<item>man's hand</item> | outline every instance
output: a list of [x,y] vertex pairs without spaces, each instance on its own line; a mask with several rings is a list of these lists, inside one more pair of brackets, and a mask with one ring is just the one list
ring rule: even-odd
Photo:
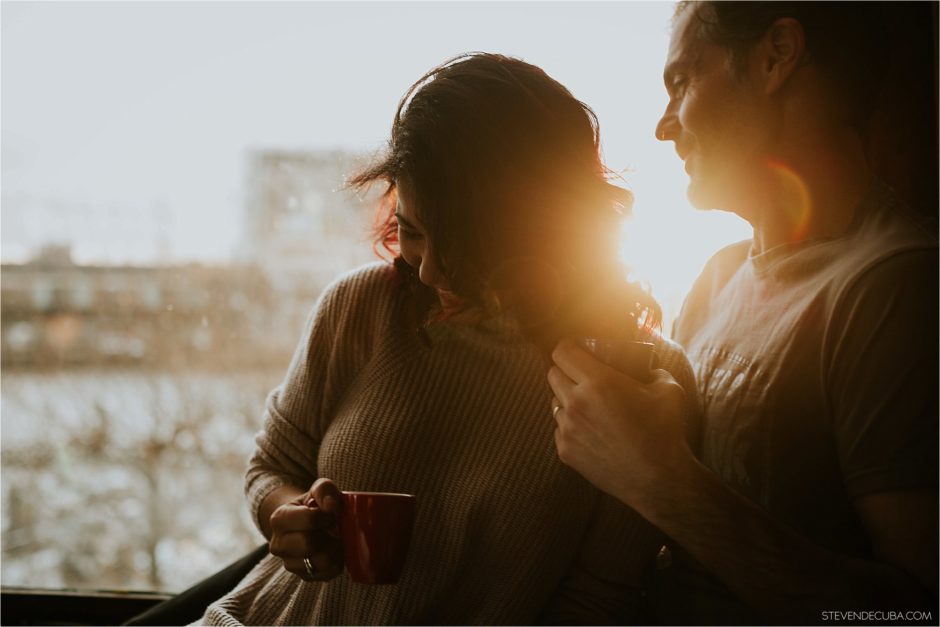
[[580,473],[598,488],[618,498],[642,513],[644,502],[669,473],[684,466],[694,458],[684,439],[685,393],[673,377],[663,370],[654,370],[652,383],[643,384],[609,367],[571,341],[565,340],[558,345],[551,356],[555,364],[548,373],[548,381],[554,393],[553,406],[561,406],[554,413],[557,425],[555,440],[560,460]]
[[[332,481],[321,478],[316,481],[308,491],[275,509],[270,518],[271,535],[269,549],[272,554],[282,559],[285,569],[307,581],[332,579],[341,574],[344,566],[344,556],[338,528],[338,513],[342,506],[341,493]],[[304,561],[306,557],[313,569],[312,575]]]
[[684,392],[667,372],[655,370],[653,383],[644,385],[612,369],[572,342],[562,341],[553,353],[554,366],[547,376],[555,394],[556,444],[560,459],[601,489],[628,504],[681,545],[750,606],[774,622],[805,624],[817,620],[822,608],[880,609],[885,608],[931,609],[935,607],[936,575],[936,494],[914,492],[902,494],[882,493],[861,498],[855,503],[872,541],[875,559],[848,558],[820,548],[729,487],[695,460],[683,437]]

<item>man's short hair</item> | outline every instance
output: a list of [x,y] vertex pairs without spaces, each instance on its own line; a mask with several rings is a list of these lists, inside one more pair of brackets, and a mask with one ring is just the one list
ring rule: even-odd
[[693,1],[685,0],[677,5],[676,15],[694,9],[698,25],[698,36],[706,41],[728,48],[736,74],[742,74],[747,55],[752,46],[778,18],[790,17],[800,22],[804,30],[809,62],[815,63],[829,81],[840,100],[850,124],[861,130],[867,126],[889,62],[889,38],[886,23],[886,3],[878,2],[783,1],[779,2],[716,1],[712,0]]

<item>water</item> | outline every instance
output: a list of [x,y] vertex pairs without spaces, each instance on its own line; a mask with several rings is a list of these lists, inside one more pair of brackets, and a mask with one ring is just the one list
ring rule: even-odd
[[3,585],[58,588],[178,591],[216,571],[264,541],[245,509],[242,486],[245,464],[253,446],[253,435],[260,428],[265,396],[278,381],[283,372],[187,372],[65,371],[52,373],[4,373],[0,393],[2,488],[2,559],[0,574]]

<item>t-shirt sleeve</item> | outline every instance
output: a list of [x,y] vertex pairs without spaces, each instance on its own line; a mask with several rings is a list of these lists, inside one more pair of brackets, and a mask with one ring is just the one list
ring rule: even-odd
[[269,394],[265,406],[262,429],[255,437],[255,449],[249,461],[245,479],[245,493],[252,518],[261,529],[257,516],[262,502],[272,490],[285,485],[292,485],[305,489],[317,478],[317,459],[322,438],[332,419],[336,405],[368,353],[371,316],[363,315],[363,310],[370,310],[369,300],[378,300],[374,289],[370,289],[378,272],[372,271],[346,276],[325,289],[310,316],[282,383]]
[[936,487],[938,463],[938,274],[937,253],[934,249],[901,252],[865,271],[857,281],[847,287],[837,302],[827,332],[823,369],[839,458],[848,492],[851,498],[882,491]]

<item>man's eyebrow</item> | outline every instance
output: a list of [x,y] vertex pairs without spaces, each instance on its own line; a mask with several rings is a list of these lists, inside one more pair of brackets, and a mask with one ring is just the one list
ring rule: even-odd
[[673,77],[685,69],[686,63],[684,59],[680,59],[669,63],[664,69],[663,74],[663,81],[667,87],[671,85]]

